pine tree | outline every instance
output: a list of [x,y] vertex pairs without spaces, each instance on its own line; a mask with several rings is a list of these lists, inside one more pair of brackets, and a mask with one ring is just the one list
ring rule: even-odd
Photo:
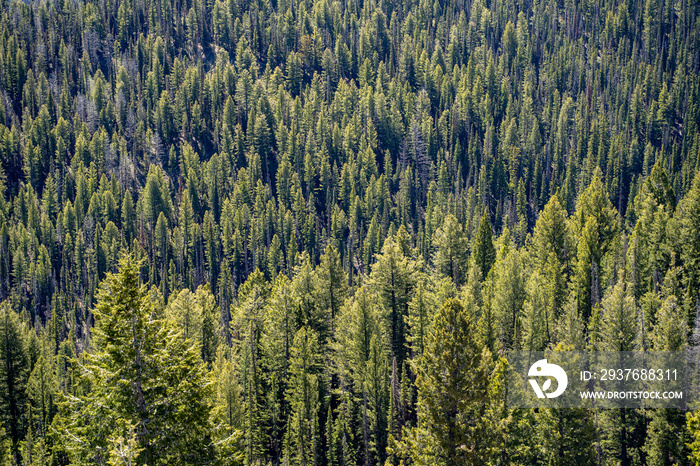
[[179,334],[170,321],[159,316],[157,299],[145,286],[138,283],[138,264],[130,255],[120,259],[120,272],[114,275],[109,275],[101,287],[97,305],[95,309],[94,350],[84,355],[76,382],[79,388],[73,396],[63,395],[59,403],[59,414],[55,423],[72,461],[106,465],[112,461],[115,447],[126,439],[132,439],[140,452],[134,457],[137,464],[153,464],[159,462],[190,464],[211,462],[212,449],[208,443],[209,421],[208,386],[197,349]]
[[316,333],[306,327],[302,327],[296,333],[290,353],[290,382],[286,397],[290,405],[290,425],[287,434],[287,447],[290,456],[285,459],[288,464],[297,466],[312,465],[319,465],[322,458],[317,457],[317,446],[320,441],[320,434],[317,424],[319,406],[319,377],[320,367],[318,337]]
[[437,270],[441,273],[451,277],[456,286],[460,285],[466,275],[467,257],[467,242],[461,226],[457,220],[453,215],[448,215],[445,219],[442,226],[437,229],[433,238],[433,242],[435,250],[433,261]]
[[576,262],[576,266],[572,280],[572,287],[578,301],[578,306],[585,323],[590,318],[593,306],[598,305],[600,301],[600,289],[599,278],[600,272],[599,263],[600,257],[598,229],[597,221],[594,217],[590,217],[586,223],[580,236],[578,243]]
[[[607,2],[417,1],[252,1],[234,0],[69,2],[0,0],[0,295],[20,317],[29,381],[19,427],[19,462],[68,464],[60,432],[45,440],[44,381],[56,374],[56,385],[70,398],[83,399],[93,390],[78,376],[95,350],[93,306],[98,288],[108,272],[115,273],[121,248],[142,259],[138,276],[157,287],[164,300],[175,303],[185,287],[190,290],[187,306],[167,309],[167,317],[183,327],[212,372],[220,322],[228,346],[222,384],[239,392],[240,421],[210,434],[221,462],[282,463],[291,410],[286,398],[290,350],[297,329],[307,326],[318,334],[320,356],[330,369],[319,378],[319,409],[311,422],[320,436],[316,450],[333,444],[331,463],[355,465],[384,459],[384,423],[396,441],[391,463],[410,462],[398,444],[438,449],[434,435],[403,436],[400,425],[418,427],[414,366],[425,351],[437,308],[449,297],[464,296],[482,342],[494,353],[504,348],[540,348],[563,342],[578,350],[600,350],[612,340],[610,311],[633,303],[641,324],[641,349],[682,340],[682,326],[700,307],[697,174],[700,167],[697,1],[644,0]],[[574,417],[537,411],[552,437],[537,436],[535,412],[508,412],[493,399],[484,417],[496,435],[483,456],[493,463],[591,462],[586,421],[581,419],[579,440],[573,438]],[[634,451],[625,457],[605,446],[598,463],[683,461],[676,421],[644,415],[635,427]],[[116,420],[103,454],[113,463],[138,463],[148,452],[135,419]],[[622,306],[603,303],[621,279],[627,283]],[[9,426],[0,437],[0,464],[14,447]],[[605,443],[623,423],[611,416],[600,424]],[[670,268],[679,277],[670,294],[660,288]],[[213,296],[200,306],[195,290],[208,282]],[[42,327],[50,329],[50,351],[36,341]],[[155,320],[164,320],[166,312],[154,291]],[[490,388],[498,392],[503,382],[495,372]],[[579,458],[569,451],[580,444]]]
[[558,193],[555,193],[545,206],[538,219],[533,232],[533,248],[538,262],[538,266],[543,267],[547,260],[550,253],[554,253],[561,264],[567,264],[568,258],[567,256],[569,243],[566,225],[566,211],[561,205]]
[[[621,280],[610,289],[601,304],[602,309],[600,350],[607,351],[634,351],[638,344],[638,323],[637,310],[629,288],[625,282]],[[639,412],[630,408],[621,408],[612,410],[605,410],[600,413],[601,444],[602,452],[608,461],[618,461],[622,464],[631,464],[633,458],[641,454],[643,438],[640,434],[641,425],[645,422]]]
[[580,309],[585,319],[589,318],[592,306],[599,302],[600,296],[600,276],[602,272],[602,262],[605,255],[611,251],[613,243],[618,237],[618,224],[619,214],[613,207],[602,184],[600,170],[596,169],[594,176],[590,184],[578,198],[576,211],[570,220],[577,247],[576,267],[574,280]]
[[286,426],[286,419],[289,413],[289,406],[285,398],[289,376],[288,372],[291,349],[297,329],[297,313],[299,305],[299,300],[292,288],[290,280],[284,274],[279,274],[274,280],[270,298],[270,303],[266,310],[266,321],[262,341],[265,365],[269,371],[269,392],[267,402],[267,414],[270,420],[270,447],[273,457],[281,457],[284,443],[284,430]]
[[[490,433],[481,420],[489,403],[489,379],[492,368],[490,352],[484,349],[476,337],[475,327],[470,316],[473,303],[467,302],[467,309],[459,300],[451,299],[446,301],[436,315],[425,352],[416,365],[418,397],[418,415],[420,427],[412,429],[406,434],[415,447],[411,454],[414,461],[423,464],[433,459],[448,466],[486,462],[485,447]],[[422,439],[429,439],[434,448],[425,448],[415,441]]]
[[243,447],[243,412],[241,404],[241,388],[236,375],[235,356],[232,349],[224,345],[220,345],[216,354],[209,377],[213,384],[212,403],[212,438],[215,445],[217,458],[227,464],[242,465],[244,460]]
[[693,180],[692,188],[678,206],[673,222],[669,224],[669,236],[675,237],[676,249],[680,249],[680,256],[685,271],[684,281],[690,295],[696,302],[700,302],[700,260],[700,235],[698,235],[698,226],[700,222],[700,172],[698,172]]
[[292,283],[292,287],[299,303],[297,313],[297,327],[307,326],[318,334],[320,344],[325,347],[330,337],[331,323],[330,313],[332,309],[323,306],[316,291],[319,284],[316,278],[309,255],[305,251],[302,255],[302,263],[295,268],[295,274]]
[[37,437],[42,437],[46,436],[56,411],[55,398],[58,387],[58,380],[56,372],[56,362],[51,350],[48,345],[44,345],[40,355],[36,362],[27,382],[27,393],[28,401],[31,406],[34,422],[30,424],[29,428],[32,429]]
[[594,412],[579,408],[567,408],[563,409],[551,408],[546,408],[538,411],[535,415],[538,448],[539,464],[557,465],[584,464],[595,464],[595,453],[593,448],[596,434],[594,423]]
[[331,312],[326,312],[332,320],[338,315],[340,308],[346,297],[348,292],[347,281],[347,276],[341,262],[340,256],[333,245],[329,245],[324,253],[321,257],[319,266],[315,269],[315,294],[319,302]]
[[424,352],[436,308],[435,299],[432,293],[428,292],[424,284],[419,282],[416,288],[415,294],[409,305],[408,326],[409,335],[408,338],[411,348],[412,357],[418,357]]
[[19,443],[24,438],[26,427],[27,398],[25,392],[30,375],[30,363],[25,345],[24,329],[19,317],[12,309],[9,302],[0,303],[0,388],[0,420],[11,443],[12,454],[14,461],[18,463],[21,459],[19,453]]
[[402,364],[406,357],[407,343],[406,321],[408,314],[409,303],[413,295],[416,281],[416,263],[405,256],[396,237],[386,239],[381,252],[377,257],[377,262],[373,265],[370,279],[377,291],[381,304],[388,313],[388,322],[392,356],[397,357],[397,363]]
[[522,336],[522,308],[526,297],[525,282],[520,254],[514,250],[508,253],[502,261],[497,261],[496,266],[499,270],[494,289],[494,299],[492,305],[492,311],[498,322],[501,334],[501,344],[505,350],[519,349]]
[[265,443],[264,431],[267,421],[264,408],[265,376],[263,370],[262,349],[262,333],[264,329],[264,313],[269,297],[269,284],[265,281],[263,273],[256,269],[239,289],[239,305],[232,325],[239,333],[240,362],[238,367],[243,396],[245,449],[245,464],[253,464],[262,460],[265,454]]
[[177,327],[181,329],[184,337],[191,340],[201,347],[203,328],[203,321],[202,310],[195,301],[194,294],[188,289],[184,289],[179,293],[173,296],[165,310],[165,316],[169,318]]
[[388,437],[388,421],[387,417],[389,404],[388,369],[388,361],[385,340],[375,335],[371,337],[369,358],[366,363],[366,370],[362,389],[364,401],[366,400],[365,411],[363,415],[367,417],[368,425],[367,424],[369,442],[365,459],[372,464],[383,464],[386,458],[386,449]]
[[122,233],[127,244],[131,244],[136,236],[136,215],[132,197],[128,190],[124,195],[124,199],[122,205],[122,216],[121,221]]
[[484,213],[481,218],[472,249],[472,262],[481,270],[481,277],[486,278],[496,259],[496,253],[493,244],[491,227],[487,213]]
[[[174,210],[168,182],[164,172],[157,165],[151,165],[148,172],[147,178],[137,205],[137,212],[141,214],[147,223],[149,231],[155,227],[157,221],[158,215],[162,212],[168,220],[172,220]],[[131,213],[124,210],[122,213],[123,217]],[[127,206],[122,209],[128,209]],[[130,221],[125,218],[124,221]]]
[[675,197],[661,165],[656,163],[651,174],[645,181],[635,199],[634,213],[638,219],[629,241],[630,246],[628,254],[631,263],[629,267],[635,291],[635,296],[639,297],[648,291],[655,291],[659,289],[663,271],[670,267],[670,254],[671,250],[667,237],[667,229],[675,204]]
[[[689,438],[686,430],[684,413],[680,410],[675,408],[649,410],[649,421],[644,450],[648,457],[649,463],[668,465],[677,464],[684,460],[689,454],[688,448]],[[651,337],[653,351],[676,352],[681,352],[687,349],[688,332],[687,319],[682,306],[678,304],[676,296],[670,293],[662,303],[658,315],[657,322],[653,329]],[[675,278],[670,272],[665,279],[666,284]]]
[[526,294],[524,305],[522,349],[526,351],[544,351],[545,347],[551,340],[553,330],[553,319],[551,315],[551,310],[548,309],[541,291],[541,278],[536,271],[530,277],[527,283]]
[[583,319],[578,309],[577,301],[573,293],[564,306],[556,328],[557,340],[563,344],[573,348],[577,351],[582,351],[588,349],[594,349],[598,341],[596,333],[597,328],[596,323],[592,317],[591,321],[589,335],[589,342],[586,341],[587,336]]
[[166,316],[179,328],[183,329],[183,336],[192,340],[199,349],[202,360],[210,365],[214,361],[221,336],[220,323],[220,312],[214,298],[209,289],[208,285],[198,287],[194,294],[187,289],[185,289],[172,299],[165,310]]
[[[346,303],[338,319],[335,336],[333,361],[340,378],[341,394],[351,390],[356,398],[344,401],[346,410],[356,403],[361,412],[357,429],[357,438],[360,445],[357,457],[370,462],[372,447],[371,443],[373,436],[372,427],[377,411],[370,405],[370,401],[381,402],[381,384],[381,371],[385,356],[382,342],[389,340],[383,327],[387,326],[380,319],[384,311],[382,307],[376,305],[376,295],[372,293],[370,287],[366,285],[358,289],[353,300]],[[343,429],[350,429],[346,418],[343,422]],[[375,390],[373,400],[370,389],[374,386]],[[348,416],[347,410],[342,416]]]
[[629,288],[626,283],[621,280],[614,287],[609,290],[602,303],[602,336],[601,349],[608,351],[633,351],[637,349],[638,341],[638,321],[637,310],[633,298],[629,292]]

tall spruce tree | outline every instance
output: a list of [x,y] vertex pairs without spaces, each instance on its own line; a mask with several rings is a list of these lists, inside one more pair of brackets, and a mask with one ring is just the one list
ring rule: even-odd
[[30,361],[28,357],[23,326],[18,315],[11,307],[9,302],[0,303],[0,420],[11,443],[12,454],[15,462],[19,463],[21,459],[19,453],[19,443],[24,438],[27,421],[26,416],[27,408],[26,389],[30,374]]
[[370,279],[377,292],[377,296],[388,314],[388,324],[392,356],[397,357],[397,364],[403,364],[407,354],[407,320],[409,312],[409,303],[415,291],[417,263],[405,255],[397,236],[386,240],[381,252],[377,257],[377,262],[373,265]]
[[[679,409],[673,407],[648,410],[649,421],[644,449],[650,464],[669,465],[682,463],[689,456],[690,432],[686,429],[685,414]],[[687,313],[674,294],[678,279],[677,275],[672,268],[665,276],[663,289],[664,299],[658,312],[656,322],[652,331],[650,339],[654,351],[677,352],[681,354],[687,350],[688,332]]]
[[684,270],[684,281],[693,305],[697,306],[700,301],[700,234],[698,234],[698,225],[700,225],[700,170],[693,179],[692,188],[678,206],[673,221],[669,223],[669,236],[675,239],[676,249],[680,251],[680,257],[682,261]]
[[496,279],[494,290],[494,298],[492,304],[492,311],[499,324],[501,343],[502,347],[507,350],[519,349],[522,337],[522,310],[526,295],[526,286],[520,254],[517,250],[511,250],[503,259],[496,262],[499,267],[499,272]]
[[243,416],[241,388],[236,374],[236,359],[233,349],[223,344],[218,347],[209,377],[213,385],[212,396],[212,435],[218,460],[231,465],[242,465],[244,458],[243,431]]
[[320,456],[321,434],[318,424],[320,406],[319,399],[320,365],[318,335],[312,330],[307,327],[302,327],[297,331],[290,352],[290,381],[286,397],[291,408],[286,443],[287,454],[285,458],[286,463],[294,466],[319,465],[322,461]]
[[445,219],[442,226],[436,230],[433,240],[435,251],[433,258],[434,264],[439,273],[446,275],[452,279],[455,285],[459,286],[466,277],[467,267],[467,242],[462,227],[453,215],[448,215]]
[[315,294],[320,306],[323,306],[327,311],[323,313],[331,319],[335,319],[348,293],[347,276],[342,266],[340,256],[334,245],[329,245],[320,259],[320,263],[315,272]]
[[210,431],[209,422],[208,386],[197,348],[181,335],[168,319],[163,319],[158,301],[145,285],[139,285],[138,264],[129,254],[120,259],[119,273],[108,276],[101,287],[96,308],[93,348],[80,359],[74,395],[64,394],[59,403],[59,416],[55,424],[71,460],[80,464],[109,464],[119,459],[115,455],[125,441],[134,446],[133,464],[177,463],[182,464],[206,464],[212,461],[212,448],[209,442]]
[[[601,304],[602,311],[601,316],[600,345],[599,349],[604,351],[621,352],[635,351],[638,347],[639,341],[638,331],[639,327],[638,315],[630,287],[621,279],[615,286],[610,289]],[[602,452],[607,461],[619,462],[623,465],[631,465],[635,461],[644,461],[643,442],[643,430],[644,420],[642,414],[638,410],[630,408],[621,408],[610,410],[603,410],[600,415],[600,421],[601,437],[600,444]]]
[[482,215],[472,249],[472,262],[480,269],[482,279],[487,276],[496,259],[496,252],[493,243],[491,226],[487,212]]
[[484,417],[490,400],[489,381],[493,365],[490,353],[481,343],[477,337],[476,327],[471,318],[473,303],[467,302],[466,306],[459,300],[449,298],[437,312],[425,351],[416,364],[416,384],[418,391],[418,414],[419,426],[404,432],[409,455],[417,464],[427,464],[432,461],[449,466],[468,464],[484,464],[488,462],[487,454],[488,436],[494,434],[486,423]]
[[558,192],[550,198],[540,215],[534,228],[532,240],[535,258],[539,267],[543,267],[547,261],[550,254],[554,253],[561,264],[566,264],[568,261],[569,245],[568,234],[566,226],[566,219],[567,217],[566,210],[562,207]]

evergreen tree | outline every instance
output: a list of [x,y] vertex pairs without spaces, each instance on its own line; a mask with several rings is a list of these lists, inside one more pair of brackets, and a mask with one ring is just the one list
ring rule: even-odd
[[[371,386],[370,358],[377,353],[378,345],[385,337],[380,320],[382,309],[375,306],[375,295],[371,293],[370,288],[366,285],[357,290],[356,294],[352,301],[348,300],[343,308],[336,327],[333,358],[335,367],[340,378],[340,385],[343,413],[343,429],[349,429],[347,415],[352,406],[356,402],[361,410],[360,425],[357,433],[362,445],[358,454],[363,458],[369,461],[370,440],[370,421],[367,411],[367,387]],[[346,398],[353,395],[357,399]]]
[[472,248],[472,262],[481,270],[481,277],[486,277],[490,271],[496,259],[496,253],[493,244],[491,226],[487,214],[483,213]]
[[262,339],[264,316],[264,311],[269,298],[269,287],[262,273],[256,269],[239,289],[239,304],[234,322],[234,326],[239,334],[240,362],[238,367],[243,396],[245,448],[245,464],[249,465],[260,461],[265,454],[265,446],[264,429],[267,421],[265,417],[264,402],[265,379],[263,370],[262,347]]
[[279,274],[273,283],[270,300],[270,304],[267,309],[266,320],[262,342],[266,366],[269,371],[269,393],[267,401],[267,412],[269,416],[271,428],[270,437],[271,450],[273,457],[281,457],[284,446],[284,431],[289,410],[289,406],[285,398],[289,376],[288,372],[292,346],[297,329],[297,313],[299,305],[299,298],[293,291],[290,280],[284,274]]
[[324,253],[321,257],[319,266],[315,269],[315,284],[317,300],[331,312],[326,312],[333,320],[339,312],[340,308],[348,293],[347,276],[340,260],[340,256],[334,246],[329,245]]
[[287,433],[287,446],[288,456],[284,459],[288,464],[297,465],[319,465],[322,459],[317,454],[321,439],[318,428],[319,406],[319,376],[320,362],[318,358],[318,336],[310,329],[303,327],[297,331],[290,352],[290,382],[286,397],[290,405],[289,429]]
[[602,336],[601,349],[608,351],[633,351],[637,349],[638,343],[638,321],[637,310],[633,298],[630,294],[628,285],[624,282],[621,279],[614,287],[610,289],[602,303]]
[[[634,351],[638,345],[638,321],[636,307],[628,285],[621,280],[607,293],[602,303],[601,336],[600,349],[604,351]],[[611,410],[605,410],[600,414],[601,436],[600,445],[605,458],[610,461],[618,461],[622,464],[632,464],[634,458],[644,458],[642,447],[643,435],[641,431],[644,420],[637,410],[629,408],[622,408]]]
[[675,196],[669,185],[665,172],[658,162],[652,170],[651,174],[645,181],[640,191],[635,198],[635,212],[637,221],[629,242],[630,246],[628,254],[631,263],[629,267],[635,290],[635,296],[639,297],[647,291],[658,291],[662,277],[662,272],[670,267],[670,254],[671,250],[667,237],[667,229],[675,204]]
[[[650,463],[668,465],[681,463],[690,455],[687,446],[690,440],[686,430],[684,413],[677,408],[650,410],[648,414],[650,419],[644,449]],[[688,332],[687,319],[683,307],[678,304],[676,296],[669,293],[663,302],[659,311],[657,321],[652,332],[651,338],[652,346],[655,351],[676,352],[681,352],[687,349]],[[668,273],[665,281],[668,286],[674,279],[673,274]],[[672,287],[666,286],[666,291],[670,292]]]
[[204,370],[195,348],[175,330],[172,323],[159,316],[158,304],[145,285],[138,284],[138,264],[130,255],[120,259],[120,273],[109,275],[102,286],[95,312],[94,351],[85,354],[76,383],[80,389],[74,396],[63,396],[59,404],[59,415],[56,425],[72,461],[108,465],[125,439],[132,439],[138,452],[134,457],[136,464],[151,464],[159,462],[175,462],[183,464],[200,464],[211,461],[208,391]]
[[408,326],[409,334],[408,340],[411,345],[412,357],[418,357],[424,352],[436,308],[435,301],[435,297],[426,288],[424,284],[419,282],[414,296],[409,306]]
[[554,329],[552,317],[541,292],[541,279],[538,273],[534,272],[531,276],[527,283],[527,292],[524,307],[522,349],[526,351],[543,351],[551,340],[552,334]]
[[44,344],[40,355],[36,362],[27,382],[27,396],[32,412],[32,421],[28,427],[33,430],[38,438],[45,437],[47,433],[56,412],[55,397],[58,390],[58,380],[56,372],[56,362],[51,350],[48,345]]
[[377,261],[372,268],[372,272],[370,278],[377,292],[379,300],[388,313],[388,324],[392,356],[397,357],[397,363],[402,364],[406,357],[407,341],[406,322],[410,300],[413,295],[416,279],[416,264],[404,254],[397,237],[386,239],[381,252],[377,257]]
[[453,215],[448,215],[445,219],[442,226],[436,230],[433,240],[435,251],[433,262],[437,270],[441,273],[451,277],[455,285],[459,286],[466,274],[467,256],[467,243],[461,226]]
[[600,286],[600,278],[603,273],[603,258],[611,249],[613,242],[618,234],[618,214],[612,206],[602,184],[600,171],[597,169],[590,184],[577,200],[577,209],[571,219],[571,227],[577,243],[577,250],[576,267],[574,281],[580,309],[585,319],[589,318],[592,306],[600,302],[601,291]]
[[496,266],[499,271],[495,284],[494,293],[494,299],[492,303],[492,311],[499,324],[501,344],[505,350],[519,349],[522,337],[522,308],[526,297],[525,284],[520,256],[517,251],[510,251],[502,261],[497,261]]
[[134,240],[136,233],[136,217],[132,195],[127,191],[124,196],[124,199],[122,205],[122,215],[121,222],[123,235],[128,245]]
[[684,199],[679,203],[673,223],[669,224],[669,235],[676,239],[685,272],[684,279],[689,295],[695,300],[695,304],[700,301],[700,277],[698,273],[700,265],[700,241],[697,232],[697,226],[700,222],[700,171],[695,177],[692,184],[692,188]]
[[208,287],[202,286],[193,293],[185,289],[172,299],[165,310],[165,314],[178,328],[182,329],[184,337],[192,340],[200,352],[202,360],[210,365],[214,361],[220,338],[220,312],[213,296]]
[[540,464],[556,465],[579,464],[595,464],[594,442],[596,433],[594,423],[595,412],[579,408],[563,409],[549,408],[539,410],[535,415],[535,419],[538,441],[538,459]]
[[550,253],[554,253],[556,257],[561,264],[567,264],[568,258],[567,256],[569,247],[568,240],[568,233],[566,227],[566,220],[567,216],[566,211],[561,205],[558,193],[553,195],[540,214],[533,232],[533,247],[539,267],[543,267],[548,259]]
[[13,461],[19,463],[21,459],[19,452],[19,443],[24,438],[27,421],[27,400],[25,392],[30,375],[30,361],[28,357],[23,326],[17,313],[12,310],[9,302],[0,303],[0,388],[0,418],[8,439],[11,443]]
[[212,438],[215,447],[218,460],[227,464],[242,465],[244,460],[243,447],[243,412],[241,404],[241,388],[237,378],[234,355],[232,349],[224,345],[219,345],[209,376],[213,384],[212,394],[213,398],[211,414],[213,431]]
[[483,422],[482,418],[489,403],[489,379],[492,368],[491,355],[482,346],[476,337],[475,327],[470,316],[472,303],[467,303],[467,308],[458,300],[452,299],[446,301],[436,315],[426,350],[417,365],[418,413],[420,426],[404,433],[411,439],[406,441],[414,444],[410,452],[414,462],[425,463],[432,459],[446,465],[473,464],[486,463],[485,450],[489,435],[493,434]]
[[[418,427],[415,365],[425,351],[437,307],[450,297],[463,296],[482,343],[494,353],[504,348],[541,348],[561,343],[578,350],[599,350],[624,340],[633,327],[610,318],[635,308],[639,322],[638,350],[684,341],[682,334],[700,307],[697,181],[700,157],[697,33],[698,4],[692,1],[534,2],[419,2],[255,2],[232,0],[181,2],[58,2],[3,0],[0,10],[0,296],[20,317],[23,358],[19,422],[9,424],[6,404],[0,404],[0,462],[68,464],[62,433],[46,434],[52,415],[51,386],[59,387],[67,399],[86,400],[92,379],[80,376],[98,351],[93,310],[100,284],[117,269],[120,250],[128,250],[139,261],[138,277],[154,285],[154,321],[176,321],[210,371],[210,385],[223,393],[205,398],[222,413],[237,403],[236,420],[215,413],[211,441],[221,463],[282,463],[291,410],[288,400],[290,351],[296,331],[305,326],[318,334],[319,356],[329,369],[318,378],[319,408],[313,418],[321,463],[354,464],[409,461],[402,446],[438,450],[433,435],[403,436],[402,427]],[[494,463],[590,462],[588,413],[507,411],[494,394],[483,418],[495,433],[482,454]],[[678,418],[649,410],[628,425],[607,413],[597,416],[598,462],[686,462]],[[115,463],[139,463],[149,453],[135,418],[104,417],[117,426],[104,441],[104,457]],[[503,394],[503,364],[496,363],[489,390]],[[630,449],[623,456],[618,433],[626,424]],[[620,280],[627,284],[623,296],[608,301]],[[227,343],[216,369],[219,336]],[[580,419],[580,440],[569,429]],[[157,292],[172,305],[163,310]]]

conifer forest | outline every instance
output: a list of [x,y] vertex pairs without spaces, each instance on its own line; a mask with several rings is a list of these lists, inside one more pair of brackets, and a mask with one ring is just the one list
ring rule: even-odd
[[506,402],[507,351],[700,351],[700,2],[689,0],[0,0],[0,465],[243,465],[247,466],[700,465],[700,403],[684,409],[513,409]]

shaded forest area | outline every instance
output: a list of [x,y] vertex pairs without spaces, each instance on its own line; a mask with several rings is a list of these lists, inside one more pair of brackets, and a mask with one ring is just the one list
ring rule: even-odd
[[691,464],[700,462],[700,414],[675,410],[510,410],[505,406],[504,350],[699,350],[700,334],[700,5],[689,0],[601,1],[419,0],[184,0],[2,1],[0,36],[0,464],[35,465],[88,464],[456,465],[471,464]]

